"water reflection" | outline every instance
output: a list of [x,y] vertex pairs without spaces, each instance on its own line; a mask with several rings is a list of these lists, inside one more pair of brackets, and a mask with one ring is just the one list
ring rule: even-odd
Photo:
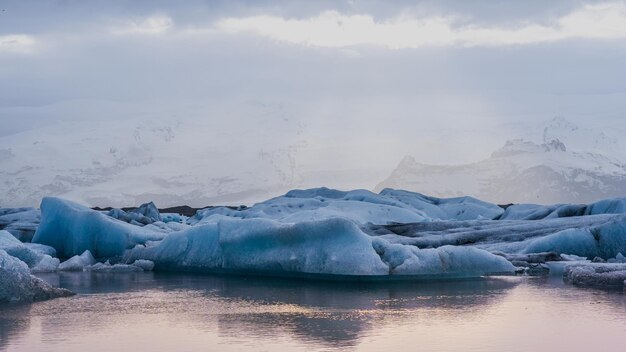
[[501,298],[505,291],[515,286],[516,282],[496,279],[485,279],[468,281],[417,283],[336,283],[250,278],[226,278],[216,277],[196,282],[188,277],[182,279],[181,287],[206,288],[208,280],[212,289],[211,294],[226,300],[259,306],[285,307],[280,313],[266,312],[251,314],[247,311],[242,314],[221,314],[218,318],[219,329],[222,334],[238,336],[254,331],[265,333],[275,330],[287,331],[295,337],[308,342],[323,343],[332,346],[353,346],[359,338],[387,315],[393,314],[396,321],[417,309],[435,311],[440,314],[445,310],[456,310],[455,315],[471,314],[474,306],[487,306]]
[[0,322],[3,348],[11,338],[20,338],[21,332],[29,330],[31,317],[40,320],[41,338],[47,343],[54,343],[60,336],[86,333],[110,324],[123,324],[128,315],[146,314],[185,323],[194,328],[209,331],[213,329],[222,337],[243,338],[247,336],[276,336],[286,333],[300,340],[330,346],[353,346],[366,331],[373,328],[373,323],[392,313],[398,321],[404,313],[419,309],[438,309],[437,314],[442,314],[442,310],[459,310],[458,314],[471,314],[472,306],[488,306],[517,284],[513,281],[494,279],[448,282],[414,283],[399,282],[389,283],[357,283],[319,282],[285,279],[227,276],[179,275],[148,273],[109,274],[95,273],[59,273],[40,276],[53,285],[67,288],[79,294],[75,297],[23,306],[2,307],[4,317]]
[[[77,296],[29,305],[0,307],[0,350],[46,350],[79,351],[87,346],[93,351],[123,349],[156,350],[172,350],[183,344],[189,351],[220,344],[220,350],[238,350],[281,349],[286,350],[403,348],[405,339],[419,339],[419,343],[425,350],[450,349],[445,343],[464,341],[468,348],[473,344],[481,350],[496,350],[527,333],[549,332],[561,323],[557,320],[595,319],[593,315],[609,317],[615,321],[597,318],[609,326],[603,330],[619,329],[626,321],[618,315],[626,311],[626,301],[623,294],[575,289],[549,279],[503,278],[447,282],[411,283],[356,283],[322,282],[231,276],[177,275],[154,273],[104,274],[100,273],[61,273],[42,277],[47,281],[77,292]],[[542,319],[555,320],[551,325],[531,332]],[[588,302],[598,302],[598,306],[589,311]],[[485,334],[497,342],[479,337]]]
[[29,328],[30,324],[30,319],[29,315],[30,309],[30,305],[19,305],[21,306],[9,307],[0,306],[0,350],[5,350],[12,339],[19,338],[21,334]]

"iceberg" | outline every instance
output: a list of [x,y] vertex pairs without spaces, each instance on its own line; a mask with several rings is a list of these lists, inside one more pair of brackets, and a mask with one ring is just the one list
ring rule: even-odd
[[534,220],[509,220],[487,221],[482,220],[464,221],[438,221],[409,224],[398,224],[379,226],[368,225],[363,227],[365,231],[394,243],[408,244],[422,248],[437,248],[445,245],[464,246],[472,246],[494,252],[513,254],[526,254],[548,252],[554,252],[558,254],[571,254],[591,258],[598,256],[606,259],[614,257],[620,252],[626,253],[626,214],[600,214],[600,215]]
[[127,212],[121,209],[116,208],[112,209],[106,213],[109,216],[125,222],[135,224],[141,226],[151,224],[158,221],[162,221],[162,218],[156,206],[153,202],[149,202],[141,205],[140,207],[131,210]]
[[504,211],[500,206],[477,199],[469,196],[452,198],[439,198],[425,195],[415,192],[385,188],[379,194],[383,196],[400,201],[427,214],[430,218],[440,220],[464,220],[487,219],[494,219],[500,216]]
[[42,245],[36,245],[28,243],[22,243],[7,231],[0,230],[0,248],[12,256],[15,257],[23,262],[30,268],[32,272],[55,272],[59,264],[59,258],[52,258],[55,254],[55,250],[50,247]]
[[506,259],[476,248],[458,248],[450,246],[434,249],[419,249],[415,247],[391,243],[383,239],[367,236],[354,222],[341,218],[287,224],[267,219],[224,219],[217,222],[195,226],[187,230],[171,234],[160,243],[152,247],[137,246],[128,252],[123,261],[128,262],[138,259],[146,259],[155,262],[155,269],[209,272],[250,273],[297,276],[302,275],[335,275],[364,277],[447,278],[473,277],[494,273],[513,273],[515,269]]
[[548,205],[526,204],[515,204],[508,206],[502,215],[497,219],[502,220],[536,220],[554,218],[583,216],[603,214],[619,214],[626,213],[626,198],[615,198],[611,199],[607,199],[588,204],[562,204]]
[[72,257],[65,261],[59,264],[58,269],[60,271],[83,271],[87,267],[96,264],[96,260],[92,255],[89,250],[85,250],[81,255],[77,255]]
[[522,250],[523,253],[533,253],[551,251],[585,257],[591,259],[598,257],[605,259],[616,257],[619,253],[626,252],[626,216],[620,215],[603,224],[595,226],[579,228],[568,229],[530,241]]
[[9,232],[22,242],[30,242],[40,221],[40,212],[38,209],[28,208],[0,208],[0,230],[4,229]]
[[564,274],[564,280],[571,283],[576,286],[586,287],[607,288],[616,288],[623,289],[626,281],[626,264],[622,263],[604,264],[606,263],[585,263],[566,266]]
[[[543,206],[525,204],[502,207],[470,197],[437,198],[400,190],[386,189],[377,194],[365,190],[341,191],[324,188],[295,190],[249,207],[215,207],[202,209],[184,222],[157,220],[154,203],[142,204],[141,216],[155,217],[151,223],[136,225],[108,215],[62,199],[44,198],[41,205],[41,223],[30,244],[21,242],[7,232],[0,236],[0,247],[25,262],[32,272],[57,270],[62,271],[123,272],[155,270],[293,276],[351,277],[357,279],[419,279],[476,277],[481,275],[524,273],[531,275],[546,275],[549,271],[560,272],[573,263],[596,261],[622,261],[626,252],[626,214],[622,212],[622,199],[607,200],[585,205],[565,205]],[[59,264],[54,255],[66,260]]]
[[86,266],[83,270],[87,271],[99,273],[121,273],[136,272],[140,272],[145,271],[141,267],[133,265],[125,264],[115,264],[113,265],[108,262],[102,263],[98,262],[90,266]]
[[224,207],[209,208],[198,211],[196,215],[189,219],[190,224],[215,221],[224,217],[249,218],[260,218],[271,219],[286,223],[327,219],[341,217],[360,224],[370,223],[377,224],[406,223],[421,222],[434,220],[453,220],[492,219],[501,215],[504,210],[497,205],[481,201],[471,197],[450,198],[446,199],[425,196],[419,193],[389,189],[385,189],[378,194],[365,190],[340,191],[322,187],[304,190],[292,190],[282,196],[265,201],[248,208],[236,209]]
[[41,207],[41,222],[33,238],[32,242],[51,246],[55,248],[59,256],[66,258],[81,254],[88,249],[95,257],[109,258],[122,255],[125,250],[133,247],[138,244],[143,244],[149,241],[162,240],[166,235],[162,232],[151,231],[118,220],[73,202],[51,197],[47,197],[42,200]]
[[5,251],[0,248],[0,303],[9,303],[38,301],[60,297],[71,296],[73,293],[64,289],[54,288],[42,280],[31,275],[28,265],[22,261],[10,255]]
[[144,271],[152,271],[154,268],[154,262],[148,260],[140,259],[138,260],[136,260],[130,264],[130,265],[141,268]]

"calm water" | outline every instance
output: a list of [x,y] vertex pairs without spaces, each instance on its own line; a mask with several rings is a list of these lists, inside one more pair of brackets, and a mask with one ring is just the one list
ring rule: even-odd
[[501,278],[458,282],[373,284],[315,283],[306,281],[193,275],[74,273],[46,276],[46,280],[80,293],[76,296],[28,305],[0,307],[0,351],[162,351],[229,350],[270,351],[352,350],[479,351],[565,351],[622,350],[626,344],[626,299],[623,293],[578,289],[562,284],[559,279]]

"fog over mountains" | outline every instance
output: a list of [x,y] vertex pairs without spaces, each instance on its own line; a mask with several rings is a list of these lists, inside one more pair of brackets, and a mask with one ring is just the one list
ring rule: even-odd
[[[295,140],[285,139],[273,144],[259,142],[267,139],[266,132],[258,127],[276,117],[259,118],[253,123],[243,123],[232,115],[228,122],[219,125],[212,121],[197,121],[183,123],[176,119],[134,119],[107,121],[68,121],[38,128],[0,138],[0,205],[37,206],[44,195],[59,195],[95,206],[139,204],[151,200],[162,206],[181,204],[201,205],[216,204],[245,203],[272,196],[292,187],[296,180],[294,153],[302,146],[297,139],[298,126],[286,122],[278,125],[271,131],[294,135]],[[236,134],[247,134],[251,147],[236,143]]]
[[190,0],[183,5],[160,1],[117,0],[112,2],[53,1],[44,6],[30,1],[4,0],[0,20],[0,206],[38,206],[43,195],[57,196],[94,206],[134,206],[153,199],[160,208],[187,203],[192,206],[252,204],[295,188],[378,189],[386,185],[437,195],[468,194],[503,203],[519,201],[547,202],[588,201],[611,195],[623,196],[621,178],[626,155],[624,142],[626,105],[626,4],[622,2],[587,2],[503,1],[494,6],[490,0],[395,2],[382,1],[270,2]]
[[[626,196],[626,170],[619,140],[611,134],[619,131],[599,132],[581,127],[563,118],[555,118],[537,127],[524,130],[527,139],[512,138],[483,161],[452,165],[434,165],[420,162],[419,157],[406,156],[392,172],[392,166],[386,169],[389,176],[385,179],[378,170],[387,166],[348,159],[345,155],[329,155],[320,161],[310,156],[318,154],[308,139],[307,126],[295,119],[272,112],[264,115],[261,107],[257,120],[249,121],[232,114],[222,122],[198,120],[184,123],[175,118],[165,119],[136,118],[124,120],[83,122],[71,120],[0,137],[0,203],[4,206],[37,206],[42,197],[48,195],[60,196],[94,206],[126,206],[152,201],[163,207],[184,204],[200,207],[215,204],[249,204],[285,193],[290,189],[323,186],[338,188],[366,188],[378,191],[386,187],[404,189],[442,197],[469,195],[497,203],[522,202],[540,203],[591,202],[600,198]],[[388,166],[399,156],[395,150],[386,154]],[[270,133],[288,137],[271,140]],[[270,131],[262,128],[266,123],[276,126]],[[247,136],[245,144],[239,143],[241,134]],[[515,134],[503,134],[507,139]],[[414,143],[420,145],[420,137]]]
[[626,192],[626,165],[622,160],[619,139],[610,137],[607,133],[582,128],[561,117],[557,117],[545,125],[541,134],[543,140],[539,142],[521,139],[508,140],[502,148],[493,152],[489,158],[476,162],[458,165],[432,165],[421,163],[411,156],[406,156],[388,178],[376,186],[376,190],[387,188],[398,188],[421,192],[443,197],[470,195],[489,201],[503,203],[533,203],[546,204],[566,202],[571,203],[585,203],[603,198],[624,196]]

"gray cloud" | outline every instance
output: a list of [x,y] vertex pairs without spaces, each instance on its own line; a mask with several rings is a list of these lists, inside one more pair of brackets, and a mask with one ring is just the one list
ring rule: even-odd
[[[306,45],[271,35],[221,30],[220,22],[230,18],[245,21],[256,16],[305,21],[331,10],[346,18],[357,15],[370,16],[374,24],[405,19],[454,18],[450,28],[512,29],[530,23],[559,30],[558,20],[590,5],[580,1],[548,2],[435,1],[411,2],[353,1],[347,2],[189,1],[177,6],[165,1],[73,1],[39,2],[5,1],[0,20],[0,44],[0,60],[0,137],[65,120],[122,120],[136,118],[216,121],[216,127],[206,134],[220,134],[220,127],[232,129],[237,125],[217,123],[235,115],[240,123],[256,120],[262,114],[288,118],[302,131],[298,138],[308,141],[298,157],[311,168],[364,168],[376,171],[370,183],[374,184],[407,153],[429,162],[458,162],[480,159],[513,135],[522,135],[524,126],[560,115],[582,123],[593,119],[599,126],[620,126],[626,109],[626,46],[620,36],[567,35],[551,41],[536,40],[524,45],[465,45],[484,34],[466,31],[460,45],[419,46],[396,50],[365,40],[365,45]],[[285,136],[272,132],[275,119],[264,125],[268,130],[258,139],[248,130],[240,135],[233,134],[232,143],[251,149]],[[260,114],[258,104],[269,106]],[[278,35],[291,29],[281,26]],[[623,1],[612,5],[623,9]]]

